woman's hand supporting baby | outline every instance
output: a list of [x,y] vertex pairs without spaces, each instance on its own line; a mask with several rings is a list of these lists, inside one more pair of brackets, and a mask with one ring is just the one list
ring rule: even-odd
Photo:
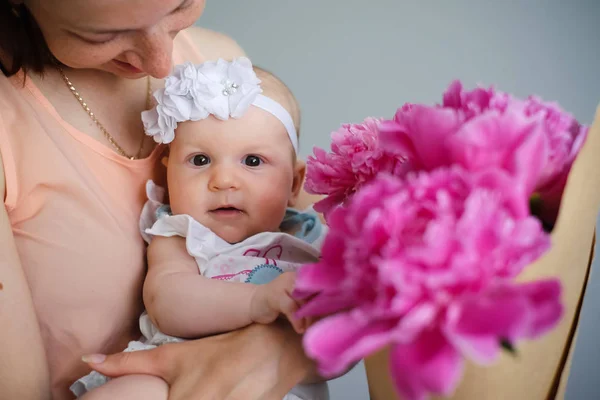
[[246,328],[220,335],[179,343],[167,344],[151,350],[132,352],[124,352],[100,358],[97,363],[90,363],[91,367],[102,374],[113,377],[136,374],[154,375],[161,378],[169,384],[169,400],[280,400],[293,387],[299,383],[313,383],[323,380],[316,373],[314,363],[305,356],[301,344],[301,338],[286,321],[278,321],[270,325],[253,324]]

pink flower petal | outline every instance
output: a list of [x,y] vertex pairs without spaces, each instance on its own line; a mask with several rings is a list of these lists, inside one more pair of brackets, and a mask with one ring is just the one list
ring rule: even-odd
[[390,363],[391,373],[398,392],[407,400],[422,400],[427,399],[429,394],[449,396],[454,392],[461,378],[463,369],[463,361],[460,355],[443,336],[439,331],[428,331],[412,343],[394,345],[390,354]]
[[[339,293],[320,293],[315,295],[304,305],[297,311],[296,316],[299,318],[318,316],[325,316],[351,309],[357,306],[358,302],[356,297],[340,291]],[[300,291],[298,292],[294,291],[293,296],[300,299],[305,297],[304,293]]]
[[314,210],[319,213],[323,214],[326,220],[328,220],[331,213],[336,207],[341,205],[346,200],[346,196],[342,194],[332,194],[317,202],[313,206]]
[[533,282],[520,285],[519,288],[527,298],[531,316],[525,336],[528,339],[534,339],[547,332],[558,324],[564,312],[564,308],[560,300],[562,291],[560,281],[555,279],[546,280]]
[[387,152],[385,148],[380,145],[379,136],[379,127],[381,120],[367,117],[361,124],[345,124],[332,134],[331,152],[327,153],[324,149],[314,148],[314,156],[308,156],[305,189],[310,193],[328,195],[325,199],[315,204],[315,210],[324,214],[327,221],[332,209],[342,204],[364,185],[370,182],[380,173],[394,173],[403,169],[399,166],[404,162],[404,158]]
[[309,328],[304,337],[304,347],[308,356],[317,361],[320,373],[327,377],[341,373],[351,364],[380,349],[390,342],[391,330],[394,325],[394,321],[372,321],[356,312],[336,315],[320,321]]
[[430,170],[437,167],[449,165],[449,154],[446,146],[449,136],[457,131],[460,127],[461,122],[458,115],[454,110],[415,105],[407,109],[399,109],[393,122],[388,122],[381,125],[380,130],[380,139],[383,146],[390,151],[405,157],[418,169]]
[[453,80],[447,89],[443,94],[443,106],[458,109],[462,107],[462,91],[463,87],[461,82],[458,80]]
[[501,115],[496,112],[489,112],[468,121],[450,140],[450,146],[454,160],[468,170],[475,172],[486,169],[495,168],[503,169],[513,176],[514,180],[523,186],[528,197],[533,192],[547,159],[547,139],[543,134],[541,122],[509,110]]
[[499,284],[482,293],[474,293],[451,305],[447,313],[448,318],[445,330],[448,338],[465,354],[476,362],[483,364],[488,364],[494,361],[499,354],[501,341],[505,340],[514,345],[518,340],[535,338],[556,325],[562,315],[562,307],[560,303],[560,285],[558,281],[551,280],[518,285],[509,283]]

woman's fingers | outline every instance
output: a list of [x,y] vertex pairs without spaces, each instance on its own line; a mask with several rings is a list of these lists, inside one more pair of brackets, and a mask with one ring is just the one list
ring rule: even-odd
[[165,346],[174,346],[172,345],[165,345],[154,349],[119,353],[106,356],[97,354],[83,357],[83,361],[87,362],[90,367],[100,373],[110,377],[115,377],[134,374],[141,374],[157,376],[169,382],[170,375],[169,371],[173,367],[165,368],[170,364],[167,358],[172,353],[163,351]]

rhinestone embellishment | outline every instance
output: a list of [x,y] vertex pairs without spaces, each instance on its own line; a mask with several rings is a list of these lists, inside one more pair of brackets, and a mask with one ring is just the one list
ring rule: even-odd
[[225,86],[222,92],[223,96],[228,96],[232,95],[237,92],[238,87],[240,87],[236,83],[229,80],[226,80],[221,83]]

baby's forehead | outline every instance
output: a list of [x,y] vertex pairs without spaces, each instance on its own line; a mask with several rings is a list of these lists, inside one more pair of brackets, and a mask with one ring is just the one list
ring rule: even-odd
[[261,88],[264,95],[276,101],[285,108],[292,118],[296,129],[298,129],[300,114],[300,107],[295,97],[286,84],[273,74],[254,65],[254,70],[257,76],[261,81]]
[[269,113],[257,107],[251,106],[241,118],[230,118],[226,120],[220,120],[213,116],[197,121],[188,121],[182,122],[178,125],[174,143],[182,146],[207,147],[217,148],[220,152],[235,151],[252,148],[276,151],[286,151],[293,148],[284,125],[276,118]]

